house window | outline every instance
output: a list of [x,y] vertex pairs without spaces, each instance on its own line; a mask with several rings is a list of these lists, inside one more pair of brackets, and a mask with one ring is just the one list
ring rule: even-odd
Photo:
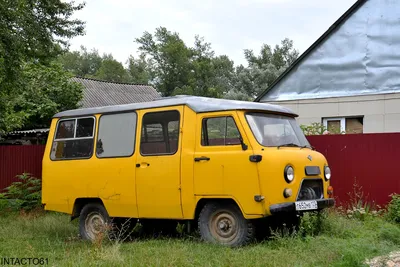
[[168,155],[175,154],[178,148],[179,132],[180,119],[180,115],[178,111],[166,111],[162,112],[156,112],[146,113],[143,117],[143,123],[141,132],[141,136],[140,151],[142,155]]
[[232,117],[218,117],[214,118],[203,119],[202,138],[202,146],[217,146],[236,145],[240,145],[240,134],[238,129]]
[[326,129],[331,133],[335,133],[337,134],[341,133],[352,134],[356,134],[363,133],[363,117],[337,117],[333,118],[323,118],[323,124]]
[[113,114],[107,115],[103,115],[100,117],[99,126],[96,149],[96,153],[99,158],[116,157],[125,157],[133,155],[134,151],[136,130],[136,126],[137,116],[135,112],[131,112],[129,113]]
[[51,160],[79,159],[89,158],[92,156],[93,148],[93,140],[95,125],[95,119],[92,117],[88,117],[84,118],[80,118],[61,120],[58,123],[54,141],[52,146],[51,155]]

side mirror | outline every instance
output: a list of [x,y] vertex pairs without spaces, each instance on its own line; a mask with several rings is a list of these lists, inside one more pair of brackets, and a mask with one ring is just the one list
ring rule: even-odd
[[243,149],[244,151],[248,149],[248,147],[244,142],[242,137],[240,135],[239,139],[242,147],[242,151]]

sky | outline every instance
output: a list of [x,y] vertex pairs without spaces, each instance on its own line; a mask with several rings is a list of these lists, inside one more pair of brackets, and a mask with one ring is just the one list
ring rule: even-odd
[[273,46],[280,43],[285,37],[293,40],[295,47],[301,54],[328,29],[356,0],[213,0],[106,0],[86,0],[86,6],[73,16],[86,22],[86,35],[76,37],[70,41],[70,50],[79,50],[81,44],[89,49],[96,48],[100,54],[111,53],[116,59],[124,64],[130,55],[137,56],[138,45],[133,41],[147,31],[153,34],[157,27],[163,26],[172,32],[177,32],[188,46],[193,46],[195,34],[204,37],[205,41],[210,43],[216,55],[226,55],[235,62],[235,65],[246,64],[243,49],[252,49],[257,54],[264,43]]

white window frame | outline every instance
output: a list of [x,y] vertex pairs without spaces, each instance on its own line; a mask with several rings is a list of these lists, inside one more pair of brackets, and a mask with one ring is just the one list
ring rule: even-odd
[[[83,117],[79,117],[65,118],[59,119],[57,123],[55,128],[53,141],[51,146],[50,159],[52,161],[76,160],[79,159],[89,159],[93,157],[95,145],[95,139],[96,125],[97,121],[95,116],[85,116]],[[90,157],[86,157],[66,158],[53,158],[53,151],[54,145],[56,142],[65,141],[78,140],[82,140],[84,139],[93,139],[93,144],[92,151]],[[92,118],[94,122],[93,123],[93,129],[92,136],[88,137],[76,137],[77,125],[77,120],[81,119],[85,119],[86,118]],[[58,130],[59,124],[64,121],[68,121],[69,120],[74,120],[74,136],[71,138],[56,138]]]
[[328,129],[328,121],[336,121],[340,120],[340,132],[342,133],[346,131],[346,118],[344,117],[332,117],[328,118],[323,118],[323,127],[324,125],[325,129]]
[[[60,119],[57,123],[56,128],[54,136],[54,141],[66,141],[71,140],[90,139],[94,139],[96,127],[96,118],[93,116],[87,116],[83,117],[79,117]],[[77,125],[77,120],[81,119],[85,119],[87,118],[93,118],[93,129],[92,136],[88,137],[76,137]],[[59,124],[64,121],[68,121],[69,120],[74,120],[74,136],[71,138],[56,138],[58,130]]]

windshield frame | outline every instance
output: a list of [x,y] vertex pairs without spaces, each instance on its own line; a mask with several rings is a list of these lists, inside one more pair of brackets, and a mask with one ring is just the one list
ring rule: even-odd
[[[263,147],[285,147],[286,144],[266,145],[262,144],[256,134],[254,133],[253,128],[251,124],[248,119],[248,116],[255,115],[259,115],[271,118],[278,116],[286,118],[291,126],[296,138],[300,141],[298,146],[291,146],[289,147],[308,148],[313,149],[311,145],[295,119],[295,117],[291,116],[288,114],[281,114],[273,113],[258,111],[246,111],[248,112],[244,112],[244,116],[247,123],[247,125],[250,129],[254,138],[257,142],[257,143]],[[292,124],[291,124],[289,120],[291,120],[293,119],[298,129],[294,129]],[[300,138],[305,140],[305,144],[303,145],[302,146]],[[258,128],[257,124],[254,126]],[[295,130],[299,130],[298,132]],[[300,137],[298,136],[300,133]]]

